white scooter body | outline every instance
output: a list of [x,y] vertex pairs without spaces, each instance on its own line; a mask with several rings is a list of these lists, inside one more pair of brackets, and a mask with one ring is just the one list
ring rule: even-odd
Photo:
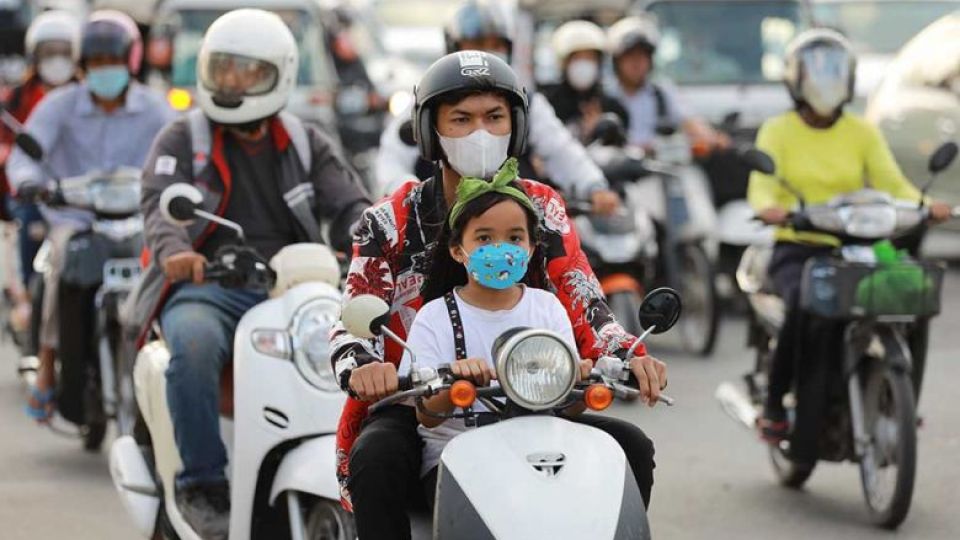
[[642,540],[650,537],[648,522],[640,493],[622,450],[613,438],[598,429],[550,416],[536,415],[515,418],[466,432],[451,440],[442,453],[437,492],[434,536],[441,540],[457,538],[536,539],[581,538]]
[[[345,397],[339,389],[324,391],[310,384],[299,371],[293,359],[264,354],[254,349],[253,330],[271,329],[288,331],[296,310],[308,303],[321,302],[332,323],[338,318],[341,299],[340,291],[328,282],[300,279],[298,284],[285,286],[283,277],[279,277],[274,297],[251,309],[241,320],[235,333],[233,367],[234,387],[234,416],[232,420],[221,417],[222,434],[230,459],[228,475],[231,480],[231,508],[230,539],[239,540],[250,538],[252,521],[257,513],[254,503],[258,488],[258,477],[266,457],[285,443],[300,442],[286,449],[276,473],[259,490],[270,489],[268,503],[273,506],[280,495],[302,493],[339,503],[339,488],[335,475],[334,437]],[[161,503],[172,531],[182,540],[199,540],[199,536],[188,526],[180,514],[174,498],[174,479],[182,464],[175,442],[166,395],[166,372],[170,354],[162,342],[156,341],[144,347],[138,355],[134,375],[138,404],[151,434],[156,474],[162,486],[157,490],[150,469],[132,436],[118,438],[111,451],[111,473],[126,507],[145,537],[153,537]],[[299,516],[299,505],[289,513]],[[271,264],[281,274],[275,259]],[[291,350],[299,345],[293,340]]]

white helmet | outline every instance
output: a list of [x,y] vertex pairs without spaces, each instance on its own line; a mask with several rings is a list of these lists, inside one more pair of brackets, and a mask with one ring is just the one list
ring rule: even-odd
[[639,46],[647,47],[651,53],[657,48],[660,38],[660,34],[655,19],[651,16],[632,16],[623,18],[610,27],[607,34],[608,51],[614,57],[618,57],[629,50]]
[[32,57],[40,43],[52,41],[62,41],[70,44],[72,57],[75,62],[79,58],[81,30],[80,21],[69,12],[57,10],[51,10],[40,14],[31,23],[26,33],[25,40],[25,47],[27,56]]
[[197,100],[201,108],[210,119],[221,124],[245,124],[275,115],[285,106],[296,83],[298,68],[298,49],[292,33],[277,14],[257,9],[238,9],[222,15],[207,30],[199,51],[197,65]]
[[784,81],[793,100],[809,105],[818,115],[827,116],[835,114],[841,107],[853,98],[855,81],[856,59],[849,42],[839,33],[829,29],[819,28],[805,31],[796,37],[788,46],[786,52]]
[[575,20],[565,23],[556,29],[552,37],[552,46],[560,62],[563,63],[571,54],[581,51],[597,51],[602,54],[606,49],[606,39],[603,30],[594,23],[583,20]]

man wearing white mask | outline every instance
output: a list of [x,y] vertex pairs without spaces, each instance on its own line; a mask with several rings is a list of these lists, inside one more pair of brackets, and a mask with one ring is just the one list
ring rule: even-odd
[[562,78],[559,84],[543,89],[543,94],[554,108],[558,117],[576,137],[585,143],[590,139],[597,122],[604,113],[615,113],[624,126],[628,126],[629,118],[627,111],[617,100],[604,92],[601,82],[601,68],[606,47],[606,37],[604,31],[594,23],[583,20],[574,20],[561,25],[552,35],[552,45],[562,72]]

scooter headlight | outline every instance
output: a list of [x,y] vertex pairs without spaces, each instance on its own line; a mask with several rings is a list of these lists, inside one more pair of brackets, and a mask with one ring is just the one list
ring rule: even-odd
[[575,350],[554,332],[529,329],[514,329],[505,333],[498,338],[494,346],[493,356],[496,360],[496,368],[499,382],[507,397],[522,407],[533,411],[548,409],[560,404],[573,389],[579,364],[578,355]]
[[293,355],[295,364],[302,376],[311,384],[319,389],[327,391],[340,391],[330,362],[330,335],[331,329],[338,319],[340,305],[330,299],[318,299],[305,304],[294,314],[291,333],[293,337],[294,351]]

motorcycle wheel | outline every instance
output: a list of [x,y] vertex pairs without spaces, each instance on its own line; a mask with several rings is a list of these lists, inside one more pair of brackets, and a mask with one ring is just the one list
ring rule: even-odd
[[908,374],[883,365],[878,365],[872,369],[867,378],[864,394],[864,422],[869,440],[865,455],[860,460],[861,481],[871,520],[877,526],[888,529],[896,529],[907,516],[911,503],[916,471],[916,417],[913,387]]
[[99,451],[105,438],[107,429],[108,420],[103,410],[102,398],[100,391],[99,384],[89,382],[84,393],[84,411],[85,421],[84,425],[80,427],[80,432],[82,437],[83,447],[86,451],[93,452]]
[[641,300],[636,292],[630,291],[621,291],[612,293],[608,297],[608,304],[616,319],[630,335],[638,336],[644,331],[640,325],[638,317]]
[[679,325],[682,347],[687,352],[702,356],[709,356],[714,349],[719,321],[719,307],[715,282],[715,272],[703,246],[697,243],[678,245],[677,257],[679,278],[676,282],[683,302],[683,312],[679,321]]
[[815,467],[815,463],[803,463],[790,460],[781,448],[770,445],[769,449],[771,462],[772,466],[780,484],[791,489],[800,489],[810,477]]
[[28,284],[28,289],[31,300],[31,316],[29,325],[28,338],[21,353],[25,356],[37,355],[40,348],[40,329],[42,322],[42,308],[44,291],[45,289],[43,275],[39,273],[33,273]]
[[305,524],[305,538],[309,540],[353,540],[357,537],[356,526],[352,515],[343,508],[338,502],[325,499],[318,499],[313,502],[306,515]]

